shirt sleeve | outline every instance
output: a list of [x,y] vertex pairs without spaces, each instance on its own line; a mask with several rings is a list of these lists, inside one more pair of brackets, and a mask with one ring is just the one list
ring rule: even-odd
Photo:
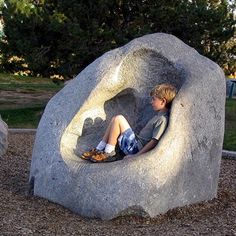
[[158,121],[153,124],[153,129],[152,138],[157,139],[155,140],[159,140],[163,134],[166,129],[168,121],[166,117],[162,116],[164,117],[162,117],[159,119],[158,120]]

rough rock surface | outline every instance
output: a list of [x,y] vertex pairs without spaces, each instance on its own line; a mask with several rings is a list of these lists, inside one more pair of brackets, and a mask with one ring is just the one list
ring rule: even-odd
[[[165,34],[152,34],[134,40],[122,47],[106,53],[91,64],[63,89],[50,100],[38,127],[31,165],[30,182],[35,195],[43,197],[60,204],[83,216],[110,219],[122,214],[137,213],[153,217],[172,208],[206,200],[216,197],[220,166],[224,131],[225,77],[219,66],[199,54],[174,36]],[[180,89],[173,104],[168,129],[155,149],[137,158],[102,164],[91,164],[77,157],[81,151],[97,144],[108,122],[113,115],[120,113],[125,115],[136,132],[154,115],[148,103],[148,95],[151,88],[155,85],[164,82],[174,83]]]
[[0,157],[4,155],[6,152],[8,145],[8,127],[6,123],[1,119],[1,115],[0,118]]

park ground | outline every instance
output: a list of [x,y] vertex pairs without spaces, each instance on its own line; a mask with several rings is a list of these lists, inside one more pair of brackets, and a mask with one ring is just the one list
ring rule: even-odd
[[236,161],[232,159],[222,159],[217,198],[204,202],[170,210],[165,214],[157,216],[153,218],[144,218],[136,216],[124,216],[108,221],[104,221],[97,219],[88,219],[75,214],[61,206],[40,198],[34,196],[28,195],[28,181],[30,166],[33,143],[35,138],[34,134],[16,134],[10,133],[9,140],[9,147],[7,152],[0,160],[0,235],[94,235],[141,235],[212,235],[216,236],[225,235],[236,235]]

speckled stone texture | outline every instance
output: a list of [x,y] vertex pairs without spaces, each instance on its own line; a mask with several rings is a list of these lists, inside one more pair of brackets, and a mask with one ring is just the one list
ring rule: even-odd
[[[172,208],[206,200],[216,197],[220,167],[224,130],[225,81],[224,74],[218,65],[204,57],[172,35],[158,33],[137,38],[124,46],[106,53],[92,63],[64,88],[50,100],[38,127],[31,164],[30,181],[34,194],[60,204],[83,216],[110,219],[120,215],[132,213],[146,215],[153,217]],[[97,164],[92,164],[77,157],[84,150],[96,145],[100,139],[111,117],[115,114],[122,114],[126,116],[134,130],[138,132],[143,125],[154,115],[148,103],[148,95],[151,88],[155,85],[164,82],[174,83],[180,90],[172,106],[168,129],[157,146],[151,151],[136,158],[109,163]]]
[[1,157],[6,153],[8,145],[8,127],[6,123],[1,119],[1,115],[0,118],[0,157]]

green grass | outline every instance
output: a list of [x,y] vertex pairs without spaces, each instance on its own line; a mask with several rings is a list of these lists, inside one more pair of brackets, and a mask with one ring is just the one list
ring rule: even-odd
[[27,83],[36,84],[42,83],[47,84],[51,84],[52,82],[52,80],[50,78],[36,77],[25,76],[9,74],[5,73],[0,73],[0,83],[7,83],[9,84],[14,83],[23,84]]
[[39,91],[43,90],[45,91],[52,90],[52,91],[61,89],[63,86],[62,84],[58,85],[52,82],[52,79],[48,78],[36,77],[32,77],[20,76],[8,74],[0,73],[0,90],[14,90],[19,89],[25,91]]
[[38,107],[25,108],[13,109],[7,109],[1,110],[0,108],[0,113],[3,120],[8,124],[9,128],[37,128],[39,122],[42,114],[45,107],[44,106],[40,106]]
[[234,99],[227,99],[226,102],[225,122],[225,128],[224,143],[223,148],[227,150],[231,150],[236,151],[236,100]]
[[36,91],[45,90],[58,90],[59,86],[55,84],[19,84],[15,83],[17,84],[0,84],[0,90],[14,90],[19,89],[25,91]]
[[[42,100],[41,98],[37,100],[32,100],[32,99],[27,102],[22,103],[18,102],[20,98],[16,92],[16,97],[10,100],[6,100],[2,99],[0,102],[0,114],[3,120],[8,124],[9,128],[37,128],[40,119],[47,102],[46,100]],[[25,94],[27,93],[32,95],[42,93],[49,93],[53,94],[60,90],[63,86],[62,84],[58,85],[52,82],[51,78],[34,77],[18,76],[10,74],[0,73],[0,91],[17,91]]]

